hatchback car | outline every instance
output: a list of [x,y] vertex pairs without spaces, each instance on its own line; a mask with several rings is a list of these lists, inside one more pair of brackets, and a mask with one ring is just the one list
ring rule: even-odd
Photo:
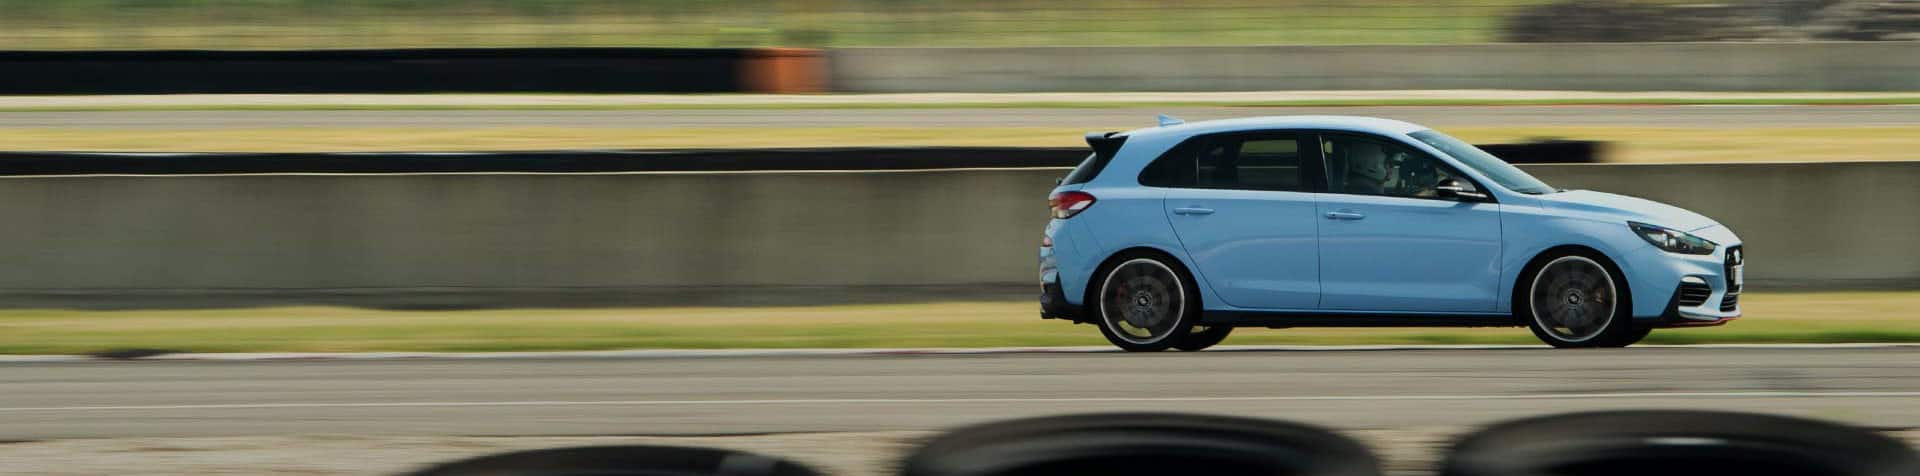
[[1198,350],[1222,341],[1235,327],[1386,326],[1525,326],[1554,347],[1622,347],[1637,342],[1656,327],[1718,325],[1738,317],[1743,277],[1742,243],[1731,230],[1702,215],[1653,201],[1600,192],[1557,189],[1474,146],[1429,128],[1397,120],[1335,116],[1290,116],[1183,123],[1163,116],[1161,127],[1086,135],[1093,153],[1060,182],[1050,195],[1051,213],[1040,251],[1042,317],[1096,324],[1111,343],[1129,351]]

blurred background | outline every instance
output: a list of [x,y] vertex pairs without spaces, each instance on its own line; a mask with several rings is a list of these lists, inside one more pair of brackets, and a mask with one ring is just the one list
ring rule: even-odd
[[[1834,419],[1910,440],[1920,438],[1915,343],[1920,343],[1920,155],[1920,0],[1111,0],[0,0],[0,336],[0,474],[386,474],[463,455],[650,435],[648,442],[729,446],[798,457],[845,474],[886,474],[894,451],[934,430],[992,419],[1098,410],[1203,410],[1305,421],[1355,432],[1386,455],[1390,474],[1430,474],[1438,445],[1470,425],[1555,411],[1648,407],[1719,408]],[[1310,349],[1130,356],[1083,353],[1107,345],[1094,328],[1038,319],[1036,255],[1053,183],[1085,155],[1084,133],[1152,127],[1159,113],[1197,120],[1269,115],[1344,114],[1406,119],[1479,144],[1556,186],[1642,196],[1698,211],[1737,231],[1749,256],[1742,319],[1721,328],[1656,330],[1646,343],[1731,345],[1548,353],[1523,329],[1246,329],[1225,344],[1310,345]],[[1357,352],[1355,345],[1465,345],[1514,346]],[[520,351],[611,351],[532,360]]]
[[728,47],[979,46],[1154,46],[1323,44],[1451,44],[1505,42],[1805,41],[1812,40],[1893,41],[1916,39],[1920,8],[1911,2],[1875,0],[1736,0],[1712,2],[1673,0],[1407,0],[1351,2],[1326,0],[1242,1],[1174,1],[714,0],[689,1],[532,0],[414,1],[408,0],[5,0],[0,37],[11,49],[147,49],[180,48],[247,49],[580,46]]
[[[1727,222],[1753,245],[1751,322],[1711,331],[1655,333],[1654,342],[1903,342],[1920,339],[1920,321],[1898,311],[1919,300],[1920,256],[1909,245],[1920,218],[1890,207],[1918,201],[1920,122],[1920,0],[1571,1],[1554,0],[1077,2],[1006,1],[226,0],[0,0],[0,160],[11,185],[0,190],[0,220],[35,224],[6,239],[0,306],[16,330],[0,337],[2,352],[614,349],[672,347],[965,346],[1095,344],[1098,336],[1031,318],[1033,256],[1050,182],[1081,157],[1083,132],[1142,128],[1163,112],[1192,120],[1283,114],[1357,114],[1416,121],[1486,146],[1561,187],[1598,189],[1672,202]],[[1237,334],[1246,343],[1390,343],[1527,342],[1524,333],[1482,330],[1313,330]],[[260,317],[244,336],[205,316]],[[728,319],[759,323],[742,332],[714,324]],[[519,320],[530,308],[561,317]]]

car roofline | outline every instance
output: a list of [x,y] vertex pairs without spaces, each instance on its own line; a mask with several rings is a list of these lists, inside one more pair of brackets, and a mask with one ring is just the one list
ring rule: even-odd
[[1362,116],[1328,115],[1297,115],[1293,116],[1267,116],[1201,121],[1175,125],[1143,128],[1123,132],[1116,135],[1146,138],[1154,136],[1167,136],[1186,137],[1194,135],[1272,129],[1292,129],[1333,130],[1369,133],[1381,135],[1402,135],[1429,129],[1424,126],[1391,119]]

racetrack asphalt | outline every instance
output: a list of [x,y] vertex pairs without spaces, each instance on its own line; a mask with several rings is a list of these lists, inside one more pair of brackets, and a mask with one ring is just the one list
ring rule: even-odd
[[1066,127],[1093,129],[1125,129],[1152,126],[1156,114],[1167,113],[1190,121],[1266,115],[1332,114],[1387,117],[1440,127],[1491,126],[1762,127],[1920,126],[1920,105],[1798,106],[1453,106],[1079,108],[841,109],[547,110],[197,110],[175,111],[0,111],[0,128],[126,129],[195,129],[340,127],[413,127],[438,128],[519,127],[647,128],[688,127]]
[[509,436],[560,435],[702,435],[801,432],[929,430],[1005,418],[1096,411],[1139,410],[1206,412],[1297,420],[1346,429],[1479,425],[1509,418],[1585,410],[1643,408],[1721,409],[1801,415],[1884,429],[1920,427],[1920,347],[1652,347],[1600,350],[1496,349],[1337,350],[1253,350],[1155,354],[1018,352],[975,354],[895,353],[718,357],[558,357],[554,358],[193,361],[11,361],[0,365],[0,441],[63,438],[337,434]]

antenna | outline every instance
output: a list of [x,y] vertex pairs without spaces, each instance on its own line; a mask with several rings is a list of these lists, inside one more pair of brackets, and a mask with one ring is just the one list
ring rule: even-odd
[[1159,114],[1157,117],[1158,125],[1162,127],[1184,124],[1184,120],[1165,114]]

